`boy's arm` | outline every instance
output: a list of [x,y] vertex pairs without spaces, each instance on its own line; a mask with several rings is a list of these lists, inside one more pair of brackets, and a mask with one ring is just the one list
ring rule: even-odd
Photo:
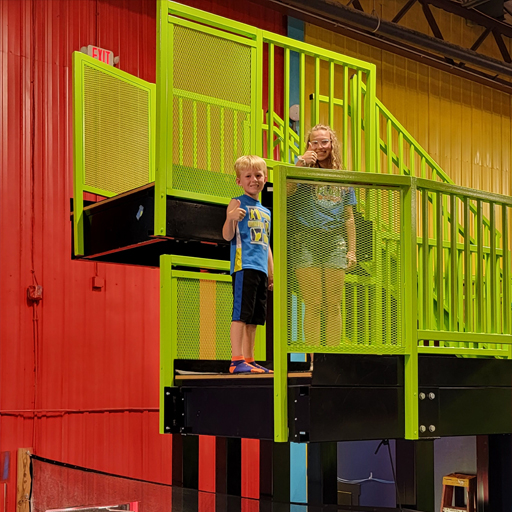
[[273,290],[274,267],[273,262],[273,257],[271,249],[269,245],[268,252],[268,288],[269,290]]
[[246,213],[244,209],[240,208],[241,201],[237,199],[232,199],[228,205],[226,213],[226,218],[225,222],[223,226],[222,233],[223,238],[227,241],[231,241],[235,234],[236,228],[238,221],[243,219]]

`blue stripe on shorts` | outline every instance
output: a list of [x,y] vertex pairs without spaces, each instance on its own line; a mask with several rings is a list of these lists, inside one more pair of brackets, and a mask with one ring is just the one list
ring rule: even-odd
[[240,321],[241,310],[243,293],[243,271],[239,271],[234,274],[235,284],[234,283],[233,303],[233,310],[232,321]]

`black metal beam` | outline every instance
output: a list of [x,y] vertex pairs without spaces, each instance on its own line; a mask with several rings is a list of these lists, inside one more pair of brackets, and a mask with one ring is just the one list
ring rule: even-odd
[[492,31],[492,29],[490,28],[486,28],[471,47],[471,50],[476,51]]
[[308,0],[271,0],[275,3],[291,7],[303,13],[308,14],[318,19],[329,21],[334,24],[356,27],[395,41],[404,42],[438,53],[445,57],[471,64],[499,75],[512,77],[512,66],[493,58],[481,55],[468,49],[424,34],[398,25],[393,23],[339,4],[334,4],[324,0],[318,1],[313,4]]
[[422,0],[422,9],[424,13],[426,19],[435,37],[438,39],[444,40],[444,38],[432,12],[429,6],[428,1]]
[[498,30],[494,29],[492,32],[497,44],[504,61],[511,64],[512,60],[505,44],[503,40],[502,35]]
[[398,23],[418,0],[409,0],[395,16],[392,20],[393,23]]
[[496,30],[503,35],[512,38],[512,26],[489,16],[471,8],[470,9],[463,7],[460,3],[449,0],[425,0],[431,5],[450,13],[471,21],[474,23],[487,28],[491,28],[492,30]]

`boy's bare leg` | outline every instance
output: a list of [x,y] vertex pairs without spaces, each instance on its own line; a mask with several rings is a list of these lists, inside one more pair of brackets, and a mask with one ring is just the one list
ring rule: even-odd
[[243,338],[243,342],[242,346],[244,358],[247,360],[250,359],[254,360],[254,351],[256,331],[257,326],[253,324],[244,324]]
[[232,321],[230,331],[232,358],[242,356],[244,355],[243,346],[243,341],[245,330],[246,325],[244,322],[236,321]]
[[[229,371],[232,373],[263,373],[263,371],[248,364],[244,358],[245,353],[244,351],[244,347],[246,343],[247,333],[247,327],[253,327],[239,321],[233,321],[231,324],[231,328],[230,332],[232,352],[232,359]],[[252,349],[254,354],[254,341],[255,337],[253,335]],[[255,328],[254,330],[254,334],[255,336]],[[251,329],[249,329],[250,334]]]
[[247,324],[245,329],[245,333],[243,345],[244,355],[246,362],[261,372],[270,373],[274,372],[256,363],[254,357],[255,343],[255,339],[256,335],[257,325],[251,324]]

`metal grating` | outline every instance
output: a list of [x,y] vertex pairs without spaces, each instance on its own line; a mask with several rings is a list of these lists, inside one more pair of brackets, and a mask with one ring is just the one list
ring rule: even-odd
[[226,280],[220,281],[180,277],[176,279],[177,285],[176,305],[177,309],[176,323],[177,327],[177,355],[178,359],[225,360],[230,360],[231,356],[230,334],[230,328],[232,308],[232,297],[231,282]]
[[[400,217],[401,195],[399,190],[368,188],[326,183],[290,181],[288,185],[287,265],[289,290],[288,303],[288,352],[329,352],[390,353],[401,352],[404,345],[401,329],[402,301],[402,274]],[[345,272],[348,237],[345,219],[347,209],[355,196],[357,204],[352,207],[355,219],[357,267]],[[337,222],[322,226],[325,217],[335,218]],[[321,213],[314,215],[315,209]]]
[[150,182],[150,95],[149,91],[119,77],[115,77],[96,68],[85,64],[83,71],[84,121],[84,187],[91,187],[114,195],[142,186]]
[[234,161],[241,155],[251,153],[251,67],[252,47],[225,38],[173,24],[173,95],[172,114],[174,131],[173,142],[173,157],[172,188],[192,197],[203,196],[214,201],[230,198],[240,193],[240,188],[235,184]]

